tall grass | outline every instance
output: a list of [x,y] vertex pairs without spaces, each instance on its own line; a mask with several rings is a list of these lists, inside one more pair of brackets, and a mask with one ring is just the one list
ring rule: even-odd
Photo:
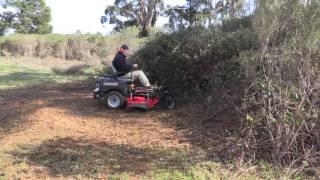
[[6,36],[0,38],[0,56],[17,56],[38,57],[42,58],[51,57],[59,58],[69,60],[79,60],[81,61],[94,59],[105,60],[109,60],[114,54],[117,49],[121,44],[126,43],[134,50],[138,49],[147,39],[139,39],[137,36],[139,30],[136,28],[127,28],[121,32],[106,36],[99,34],[66,35],[55,34],[41,35],[34,35],[36,34],[29,35],[17,34]]

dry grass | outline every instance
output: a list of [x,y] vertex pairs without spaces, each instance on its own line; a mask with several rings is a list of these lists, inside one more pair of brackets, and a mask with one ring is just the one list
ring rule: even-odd
[[35,57],[43,59],[45,58],[52,57],[61,59],[85,61],[98,60],[104,60],[109,61],[109,57],[114,55],[118,48],[124,43],[128,44],[132,50],[138,49],[147,39],[139,39],[137,36],[139,30],[136,28],[129,28],[124,30],[120,33],[116,33],[110,36],[103,36],[100,34],[72,35],[60,35],[56,34],[40,35],[27,35],[17,34],[4,37],[0,39],[0,56],[12,57]]

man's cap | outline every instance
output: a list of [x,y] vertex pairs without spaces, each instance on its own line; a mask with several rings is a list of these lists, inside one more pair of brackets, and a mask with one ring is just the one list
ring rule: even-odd
[[120,47],[127,50],[129,50],[129,49],[128,45],[124,44]]

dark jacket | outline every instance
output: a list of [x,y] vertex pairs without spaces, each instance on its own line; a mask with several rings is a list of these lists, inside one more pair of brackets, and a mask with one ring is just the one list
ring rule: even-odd
[[127,63],[126,56],[120,52],[118,52],[115,57],[113,61],[112,62],[113,67],[120,73],[121,73],[125,74],[129,72],[133,69],[133,65],[128,62]]

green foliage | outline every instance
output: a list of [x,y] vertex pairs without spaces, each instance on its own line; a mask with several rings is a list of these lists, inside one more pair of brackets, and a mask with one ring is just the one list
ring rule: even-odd
[[166,11],[165,10],[165,14],[168,18],[169,16],[169,22],[164,26],[171,31],[177,31],[185,29],[188,27],[199,26],[203,26],[207,23],[211,25],[213,19],[212,14],[214,14],[213,4],[212,0],[211,2],[203,0],[201,1],[187,0],[187,5],[170,7],[170,5]]
[[298,35],[303,35],[305,39],[309,37],[310,33],[314,33],[315,30],[320,28],[320,25],[318,19],[320,19],[320,12],[318,11],[319,5],[319,1],[309,1],[303,2],[299,0],[285,1],[275,1],[276,2],[269,0],[260,2],[255,13],[254,20],[254,26],[259,33],[259,37],[262,43],[267,43],[270,45],[276,46],[280,44],[288,38],[293,38],[297,36],[297,30],[305,32]]
[[105,10],[105,16],[101,16],[101,23],[107,23],[116,25],[114,29],[115,31],[119,31],[124,28],[129,27],[136,26],[140,28],[139,37],[147,37],[149,34],[149,26],[154,27],[157,20],[158,16],[163,8],[163,4],[162,0],[150,0],[146,1],[142,0],[115,0],[113,6],[108,6]]
[[0,24],[4,25],[2,30],[0,30],[2,32],[9,28],[13,28],[16,32],[26,34],[32,34],[30,33],[39,34],[44,34],[52,32],[52,26],[49,24],[51,20],[51,12],[50,8],[46,6],[45,0],[30,0],[26,1],[20,0],[9,0],[5,6],[15,10],[7,10],[2,13],[0,17]]
[[12,22],[13,22],[14,14],[11,12],[4,12],[0,14],[0,36],[4,35],[10,27]]
[[238,18],[234,18],[225,20],[222,26],[222,31],[226,32],[230,32],[237,31],[239,29],[244,29],[248,28],[251,29],[253,28],[251,19],[252,20],[251,16],[247,16],[247,17]]
[[202,0],[187,0],[187,4],[182,6],[177,6],[171,7],[169,6],[165,12],[165,16],[169,17],[169,22],[164,26],[171,31],[175,31],[182,30],[188,27],[199,26],[207,27],[211,27],[217,24],[224,24],[224,20],[231,20],[236,17],[240,18],[243,13],[244,4],[244,0],[239,0],[235,1],[235,0],[224,1]]
[[215,30],[200,28],[195,28],[169,34],[158,34],[153,40],[149,42],[141,49],[137,53],[135,57],[149,74],[150,79],[154,82],[158,82],[163,85],[166,85],[180,92],[202,92],[208,90],[209,86],[212,88],[222,84],[216,84],[219,82],[224,83],[228,80],[235,80],[240,77],[240,68],[236,58],[241,51],[257,47],[257,39],[254,32],[249,29],[240,29],[234,32],[224,32],[220,30]]

